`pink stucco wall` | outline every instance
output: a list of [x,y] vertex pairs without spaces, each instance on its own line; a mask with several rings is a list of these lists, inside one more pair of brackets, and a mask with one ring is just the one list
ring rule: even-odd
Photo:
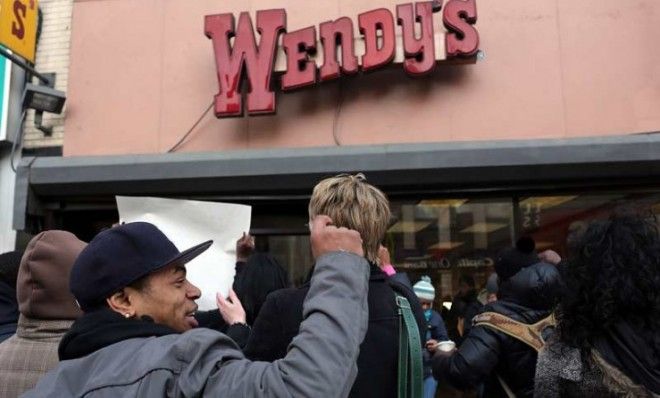
[[[363,144],[476,140],[554,138],[626,134],[660,130],[660,2],[656,0],[561,0],[539,1],[517,0],[477,0],[479,18],[477,24],[485,59],[473,65],[439,66],[431,76],[413,81],[398,67],[342,80],[343,101],[339,100],[339,83],[333,82],[291,93],[277,93],[278,115],[217,120],[210,111],[180,151],[216,151],[233,149],[322,146]],[[251,0],[78,0],[74,7],[64,152],[66,156],[165,152],[185,133],[211,102],[218,89],[211,41],[203,35],[203,15],[274,8],[287,8],[289,31],[343,16],[357,20],[358,13],[381,7],[392,9],[403,0]],[[436,15],[436,29],[442,24]]]

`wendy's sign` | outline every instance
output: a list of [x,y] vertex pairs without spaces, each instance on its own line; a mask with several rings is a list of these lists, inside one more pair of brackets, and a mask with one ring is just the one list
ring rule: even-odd
[[[256,12],[256,22],[259,40],[255,36],[252,20],[247,12],[240,13],[237,26],[232,13],[205,16],[205,34],[212,40],[216,62],[219,92],[215,97],[215,113],[218,118],[243,115],[241,83],[246,73],[248,83],[247,110],[250,115],[275,113],[275,94],[272,87],[278,85],[286,91],[338,78],[343,74],[350,75],[363,71],[371,71],[395,63],[401,64],[409,76],[420,76],[432,71],[437,62],[453,58],[470,58],[478,52],[479,36],[474,24],[477,19],[476,0],[448,0],[441,7],[442,1],[400,4],[396,8],[396,24],[400,27],[398,35],[393,12],[383,8],[359,14],[356,34],[352,20],[346,17],[321,23],[318,28],[313,26],[286,33],[286,11],[282,9],[265,10]],[[436,32],[432,14],[441,10],[444,28]],[[279,82],[275,82],[274,74],[282,71]],[[281,47],[277,45],[281,34]]]

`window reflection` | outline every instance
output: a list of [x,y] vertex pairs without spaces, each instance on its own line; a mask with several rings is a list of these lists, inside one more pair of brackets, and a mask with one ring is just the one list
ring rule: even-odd
[[436,301],[439,306],[442,301],[450,301],[458,289],[459,277],[463,274],[473,275],[478,286],[484,285],[488,275],[492,272],[495,256],[500,249],[511,244],[513,236],[513,207],[511,198],[479,199],[456,198],[452,199],[428,199],[415,202],[392,202],[392,209],[397,221],[389,228],[386,239],[386,245],[390,251],[393,264],[400,271],[407,272],[414,283],[423,275],[429,275],[436,287]]
[[[613,193],[548,195],[490,198],[434,198],[391,200],[393,219],[383,243],[389,249],[393,265],[398,271],[407,273],[413,284],[424,275],[430,276],[436,289],[436,309],[444,302],[451,302],[459,290],[459,279],[464,275],[473,276],[478,290],[482,289],[492,271],[496,255],[502,248],[510,246],[521,236],[530,236],[535,240],[537,251],[551,249],[566,257],[566,240],[571,231],[584,227],[590,220],[607,218],[620,205],[652,210],[656,214],[660,213],[660,193],[650,192]],[[308,229],[302,227],[307,220],[306,202],[288,203],[287,214],[277,214],[277,206],[256,209],[252,227],[258,226],[257,241],[265,241],[264,249],[274,255],[287,270],[292,284],[298,286],[306,280],[313,262],[309,244]]]

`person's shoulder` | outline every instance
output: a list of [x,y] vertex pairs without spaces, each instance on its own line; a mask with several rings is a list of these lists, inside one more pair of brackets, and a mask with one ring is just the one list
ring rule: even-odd
[[[225,352],[225,355],[233,355],[239,358],[243,357],[241,350],[231,338],[223,333],[212,329],[200,327],[185,332],[180,334],[173,334],[152,338],[145,338],[133,339],[125,341],[126,345],[117,347],[122,351],[135,353],[136,357],[141,357],[141,355],[146,355],[157,363],[168,363],[170,358],[176,358],[189,362],[199,355],[219,350]],[[161,353],[155,355],[152,353]]]
[[302,307],[305,298],[311,286],[307,283],[299,287],[293,287],[276,290],[268,294],[262,308],[262,312],[264,308],[271,312],[273,309],[284,310],[290,310],[296,307]]
[[508,301],[502,300],[498,300],[487,304],[482,307],[484,312],[494,312],[511,318],[520,321],[525,321],[522,318],[522,314],[529,311],[528,308]]
[[411,289],[413,288],[413,286],[407,273],[403,272],[398,272],[388,277],[390,282],[391,281],[395,281]]
[[0,358],[9,357],[10,353],[20,350],[22,344],[18,340],[20,339],[15,335],[14,335],[0,342]]
[[[385,290],[379,289],[377,290],[380,291],[379,297],[385,294],[391,297],[394,303],[396,296],[400,296],[406,299],[414,309],[418,307],[421,312],[421,306],[419,306],[419,300],[415,294],[413,290],[404,284],[398,281],[388,278],[385,284],[379,284],[379,286],[383,286]],[[369,294],[371,294],[372,290],[377,291],[376,289],[372,289],[371,284]],[[387,291],[387,293],[383,292]]]
[[297,287],[292,287],[275,290],[267,295],[267,300],[278,301],[278,302],[291,300],[296,299],[300,297],[304,298],[307,294],[310,288],[310,284],[306,283],[301,286]]
[[411,287],[400,281],[389,277],[391,278],[387,278],[387,285],[396,293],[404,296],[409,299],[416,296],[413,291]]
[[113,351],[126,351],[130,352],[139,347],[141,352],[143,347],[148,351],[154,349],[160,351],[160,349],[168,350],[172,348],[183,347],[191,347],[195,345],[210,345],[225,342],[229,342],[233,345],[233,340],[225,334],[213,329],[204,327],[198,327],[182,333],[174,333],[160,336],[144,337],[137,337],[124,340],[96,351],[93,355],[97,353],[106,354]]

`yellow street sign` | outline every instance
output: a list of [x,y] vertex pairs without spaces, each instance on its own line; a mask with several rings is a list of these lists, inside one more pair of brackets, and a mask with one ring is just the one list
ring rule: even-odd
[[38,19],[38,0],[1,0],[0,5],[0,44],[4,46],[32,63],[35,63],[36,36]]

